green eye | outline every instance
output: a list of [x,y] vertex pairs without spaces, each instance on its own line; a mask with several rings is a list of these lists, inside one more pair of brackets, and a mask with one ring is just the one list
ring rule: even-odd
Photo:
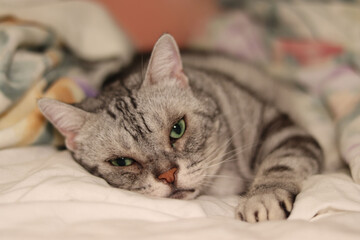
[[120,158],[118,158],[110,161],[110,163],[114,166],[129,166],[133,164],[134,162],[134,160],[130,158],[122,157]]
[[184,119],[182,119],[176,123],[172,128],[171,132],[170,133],[170,138],[174,140],[178,139],[182,137],[185,131],[186,127],[186,125]]

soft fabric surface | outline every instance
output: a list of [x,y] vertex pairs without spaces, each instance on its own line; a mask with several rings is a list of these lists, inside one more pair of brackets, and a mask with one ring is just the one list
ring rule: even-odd
[[192,201],[153,198],[118,189],[112,188],[101,179],[91,175],[75,162],[67,151],[58,151],[50,147],[28,147],[0,151],[0,210],[1,214],[0,229],[2,239],[143,239],[285,239],[357,239],[360,235],[360,186],[354,183],[347,173],[311,177],[304,185],[304,190],[297,198],[294,210],[287,221],[278,221],[256,224],[250,224],[233,219],[234,210],[238,196],[226,196],[222,197],[202,196]]

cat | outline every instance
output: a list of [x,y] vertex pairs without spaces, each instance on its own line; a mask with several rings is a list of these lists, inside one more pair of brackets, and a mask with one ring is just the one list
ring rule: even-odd
[[300,192],[302,181],[311,175],[319,172],[322,168],[323,152],[317,141],[297,125],[285,114],[280,112],[273,106],[239,83],[236,78],[224,72],[191,63],[188,59],[200,63],[211,55],[201,54],[185,55],[182,60],[177,44],[171,35],[163,34],[154,47],[145,72],[136,71],[110,84],[95,98],[89,98],[78,104],[72,105],[45,98],[38,100],[38,105],[41,112],[59,131],[65,138],[65,145],[72,153],[74,159],[91,173],[104,179],[112,186],[152,196],[180,199],[192,199],[201,194],[221,195],[234,194],[241,194],[240,202],[235,211],[236,218],[249,222],[285,219],[290,215],[296,195]]

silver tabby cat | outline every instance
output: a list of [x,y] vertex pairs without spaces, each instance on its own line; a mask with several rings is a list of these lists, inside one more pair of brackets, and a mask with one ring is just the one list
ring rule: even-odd
[[144,76],[141,72],[135,72],[125,79],[120,79],[109,85],[97,98],[90,98],[75,106],[70,105],[50,99],[40,99],[37,104],[45,117],[64,135],[67,148],[72,152],[74,159],[94,175],[104,178],[111,186],[153,196],[183,199],[192,199],[201,194],[225,195],[230,194],[242,194],[235,216],[243,221],[254,222],[287,218],[292,209],[294,200],[300,190],[302,181],[310,175],[320,171],[323,157],[321,149],[317,142],[288,117],[244,87],[230,74],[206,66],[206,59],[213,56],[201,55],[185,56],[182,60],[175,41],[170,35],[166,34],[159,39],[154,48]]

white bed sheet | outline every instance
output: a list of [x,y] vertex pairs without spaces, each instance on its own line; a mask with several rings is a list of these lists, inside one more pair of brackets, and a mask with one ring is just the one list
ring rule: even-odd
[[51,147],[45,146],[2,150],[0,154],[0,239],[158,239],[303,239],[360,239],[360,185],[355,184],[346,171],[334,174],[313,176],[305,182],[303,192],[297,197],[293,211],[288,221],[276,221],[257,224],[250,224],[233,219],[234,208],[237,203],[237,196],[226,196],[222,197],[202,196],[190,201],[154,198],[110,187],[105,181],[88,173],[72,159],[68,151],[58,151]]

